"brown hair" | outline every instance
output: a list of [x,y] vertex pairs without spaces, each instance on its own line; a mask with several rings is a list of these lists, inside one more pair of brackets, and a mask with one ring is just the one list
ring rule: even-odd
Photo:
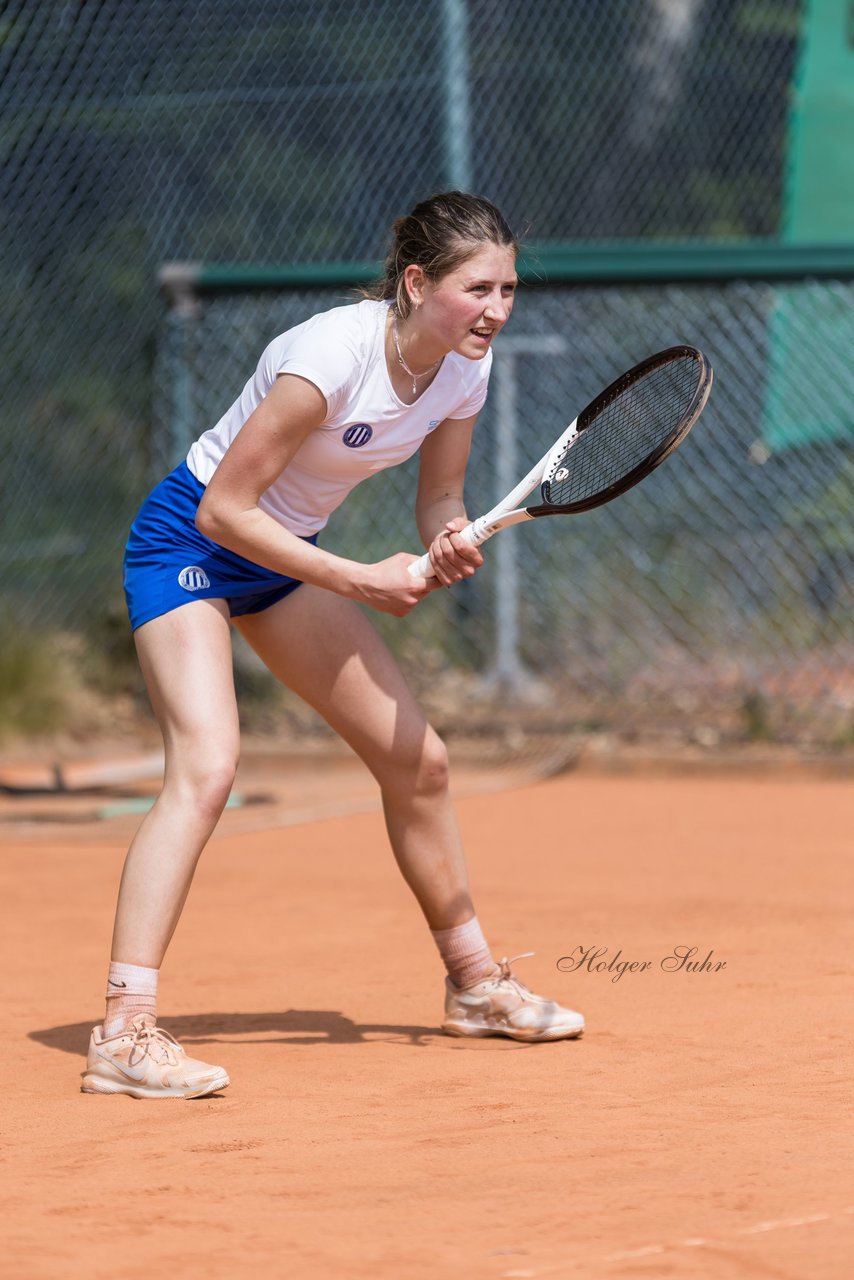
[[415,206],[409,214],[396,220],[392,227],[393,238],[381,278],[361,291],[364,297],[375,300],[393,300],[400,318],[405,318],[412,309],[404,279],[405,269],[410,265],[419,265],[430,282],[435,282],[458,267],[482,244],[489,243],[508,247],[518,255],[519,242],[498,208],[485,198],[457,191],[437,193]]

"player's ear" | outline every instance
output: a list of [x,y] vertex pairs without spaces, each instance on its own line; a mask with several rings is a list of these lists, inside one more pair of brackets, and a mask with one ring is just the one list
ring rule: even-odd
[[410,264],[405,268],[403,276],[406,290],[412,309],[416,309],[423,303],[426,278],[423,268],[415,264]]

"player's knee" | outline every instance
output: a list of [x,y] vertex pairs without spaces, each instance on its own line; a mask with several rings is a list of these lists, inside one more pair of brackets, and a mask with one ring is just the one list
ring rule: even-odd
[[208,749],[199,752],[188,761],[181,780],[184,788],[188,793],[195,812],[218,817],[226,805],[234,783],[237,765],[237,754],[226,750],[212,751]]
[[449,765],[447,748],[434,730],[428,729],[423,745],[417,770],[416,789],[420,794],[437,794],[447,790],[449,779]]
[[397,741],[392,751],[383,757],[378,764],[374,764],[374,772],[384,792],[390,796],[396,795],[406,800],[414,795],[435,795],[447,790],[449,776],[448,755],[444,744],[437,734],[428,726],[426,733],[408,742]]
[[202,803],[212,811],[220,812],[225,806],[231,793],[236,775],[237,759],[233,756],[225,756],[209,762],[202,776],[201,793]]

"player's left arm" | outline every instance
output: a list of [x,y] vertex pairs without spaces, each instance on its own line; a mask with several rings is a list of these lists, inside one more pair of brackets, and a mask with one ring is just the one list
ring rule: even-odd
[[419,531],[440,583],[448,586],[472,575],[484,560],[478,549],[462,541],[456,534],[468,523],[463,499],[464,481],[477,414],[465,419],[446,419],[423,442],[420,449],[420,466],[415,515]]

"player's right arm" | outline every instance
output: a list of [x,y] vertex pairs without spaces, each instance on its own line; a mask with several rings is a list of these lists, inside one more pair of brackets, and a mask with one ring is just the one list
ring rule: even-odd
[[198,529],[218,544],[266,568],[327,589],[396,616],[405,616],[436,584],[409,574],[406,567],[416,558],[403,552],[375,564],[364,564],[329,553],[295,536],[259,507],[259,499],[287,467],[310,432],[321,426],[327,415],[326,400],[318,388],[302,377],[287,374],[280,376],[263,401],[250,416],[226,452],[209,483],[195,516]]

